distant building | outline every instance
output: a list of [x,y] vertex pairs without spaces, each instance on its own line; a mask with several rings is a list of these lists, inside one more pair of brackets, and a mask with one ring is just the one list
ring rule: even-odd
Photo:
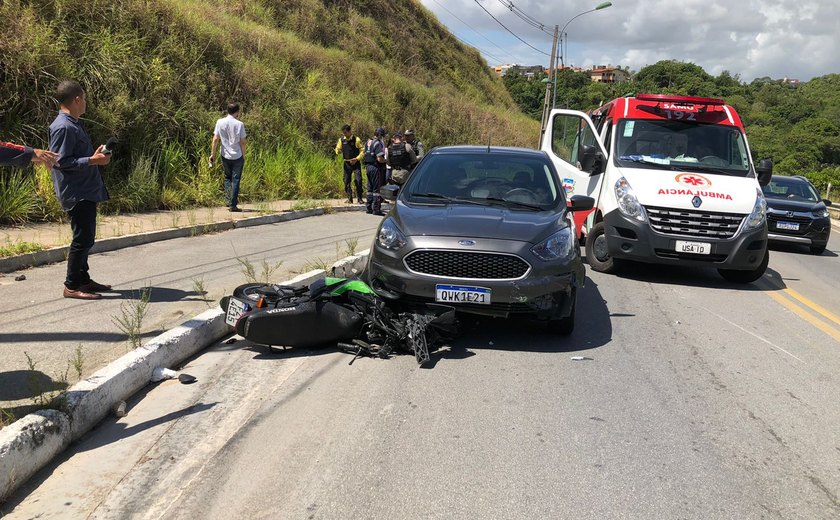
[[532,79],[536,74],[545,72],[545,67],[538,65],[530,65],[532,66],[516,64],[505,64],[503,65],[498,65],[489,67],[498,75],[503,76],[509,72],[512,73],[518,73],[530,79]]
[[620,68],[609,66],[597,65],[588,71],[593,82],[608,83],[620,83],[629,81],[630,77],[628,72]]
[[800,85],[800,80],[798,79],[789,78],[785,77],[779,82],[784,86],[786,86],[790,88],[798,88]]
[[514,65],[509,68],[507,72],[512,73],[517,73],[522,75],[529,79],[533,79],[537,74],[544,73],[545,69],[543,66],[539,65],[523,66],[525,65]]

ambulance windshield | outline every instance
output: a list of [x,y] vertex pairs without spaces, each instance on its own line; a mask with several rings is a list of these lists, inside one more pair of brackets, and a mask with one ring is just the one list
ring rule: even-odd
[[622,120],[618,122],[615,144],[616,165],[624,167],[651,168],[650,167],[680,170],[701,170],[735,176],[745,176],[750,173],[749,160],[743,134],[736,128],[731,126],[699,123],[686,121],[632,120]]

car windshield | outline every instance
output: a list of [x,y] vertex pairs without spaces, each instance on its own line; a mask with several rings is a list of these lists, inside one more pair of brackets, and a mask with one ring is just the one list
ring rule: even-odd
[[813,187],[807,182],[802,179],[778,177],[773,176],[769,184],[762,188],[765,197],[769,199],[780,199],[803,202],[818,202],[820,199]]
[[624,167],[649,168],[700,171],[736,176],[747,176],[751,173],[745,140],[740,130],[731,126],[699,123],[688,121],[621,120],[618,124],[615,143],[616,165]]
[[470,204],[503,205],[513,209],[530,210],[545,210],[555,207],[561,201],[565,202],[563,191],[559,189],[554,172],[547,158],[527,154],[487,153],[450,153],[428,155],[409,179],[402,191],[408,202],[426,204]]

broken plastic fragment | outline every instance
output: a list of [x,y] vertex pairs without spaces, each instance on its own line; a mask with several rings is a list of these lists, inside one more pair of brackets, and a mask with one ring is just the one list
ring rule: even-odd
[[113,412],[116,417],[121,418],[126,416],[126,411],[127,405],[125,401],[120,401],[113,407]]
[[154,369],[151,380],[153,382],[158,382],[166,379],[170,379],[178,377],[178,373],[176,371],[169,369],[160,367],[155,369]]
[[226,344],[232,344],[236,342],[238,340],[234,337],[232,337],[225,341]]
[[22,274],[16,277],[15,276],[15,281],[22,281],[26,280],[26,276]]
[[574,356],[570,358],[572,359],[570,360],[576,361],[593,360],[593,358],[582,356]]
[[191,384],[197,381],[197,378],[189,374],[188,374],[183,373],[178,376],[178,380],[183,384]]

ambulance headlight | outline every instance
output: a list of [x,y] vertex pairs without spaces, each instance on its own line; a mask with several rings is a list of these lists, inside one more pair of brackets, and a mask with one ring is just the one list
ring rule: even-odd
[[764,226],[766,221],[767,205],[763,194],[760,189],[757,189],[757,193],[754,208],[746,220],[745,226],[745,230],[752,230]]
[[622,176],[615,184],[614,189],[617,202],[620,212],[626,216],[643,222],[647,220],[646,212],[639,202],[627,180]]

